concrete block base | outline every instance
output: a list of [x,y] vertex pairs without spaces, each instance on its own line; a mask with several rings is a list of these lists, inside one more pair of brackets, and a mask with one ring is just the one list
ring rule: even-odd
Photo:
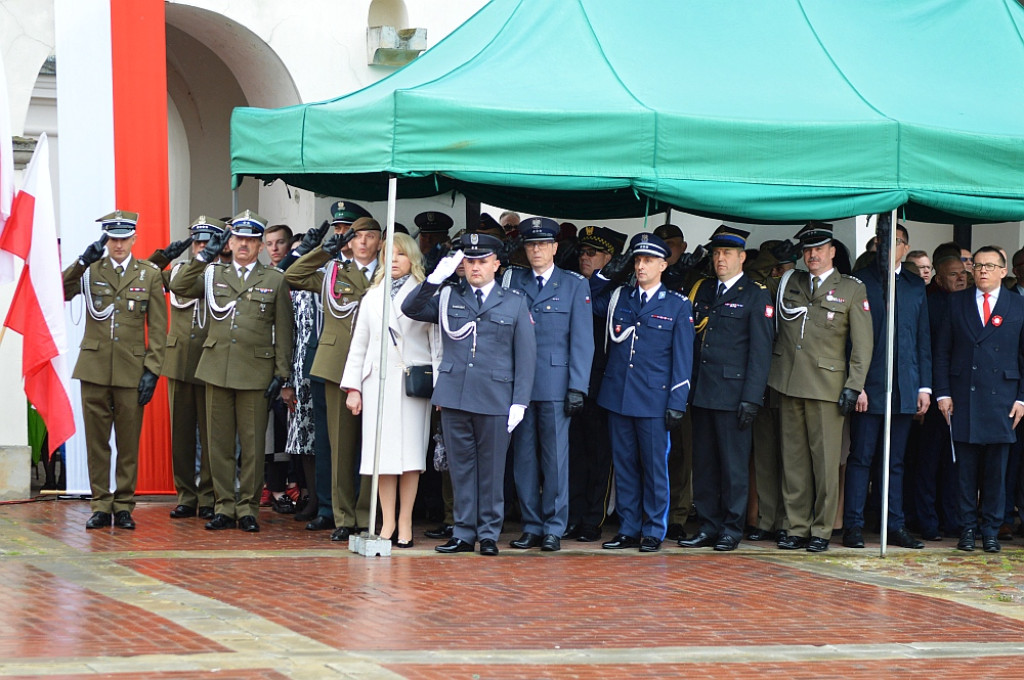
[[31,448],[27,446],[0,446],[0,501],[27,499],[31,497],[30,479],[31,471]]

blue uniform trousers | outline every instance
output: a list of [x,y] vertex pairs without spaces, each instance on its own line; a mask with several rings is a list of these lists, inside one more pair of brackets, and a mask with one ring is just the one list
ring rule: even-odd
[[483,415],[451,408],[441,408],[442,432],[447,453],[454,498],[453,511],[455,526],[452,536],[471,544],[478,540],[499,538],[504,518],[504,479],[506,456],[511,436],[507,431],[507,416]]
[[609,412],[608,419],[615,475],[616,509],[620,519],[619,533],[632,537],[650,536],[661,542],[666,535],[669,494],[668,458],[670,443],[663,417],[651,418],[631,417]]
[[[864,528],[864,510],[871,478],[872,462],[876,457],[881,461],[882,456],[885,418],[883,414],[855,413],[851,415],[851,448],[846,471],[843,527],[848,528]],[[889,497],[887,526],[892,532],[905,527],[905,519],[903,508],[904,460],[907,441],[913,416],[909,414],[894,414],[891,421],[889,470],[890,474],[888,496]]]
[[752,441],[752,428],[738,429],[736,411],[715,410],[692,406],[692,417],[697,426],[693,428],[693,482],[695,503],[702,522],[701,531],[713,537],[730,536],[738,541],[742,539],[746,516],[749,484],[749,464]]
[[563,401],[531,401],[522,421],[513,432],[514,443],[514,477],[522,515],[522,528],[524,532],[540,535],[552,534],[560,538],[565,531],[568,518],[568,442],[570,418],[565,415]]

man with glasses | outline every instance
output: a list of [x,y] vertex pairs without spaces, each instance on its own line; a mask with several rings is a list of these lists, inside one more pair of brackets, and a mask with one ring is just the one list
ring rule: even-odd
[[917,269],[918,274],[922,279],[927,286],[931,281],[933,273],[932,263],[927,253],[923,250],[913,250],[907,254],[905,261],[913,264]]

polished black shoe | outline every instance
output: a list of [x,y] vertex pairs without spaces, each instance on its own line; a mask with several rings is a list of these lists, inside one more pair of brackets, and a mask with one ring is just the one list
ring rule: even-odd
[[414,548],[414,540],[410,539],[407,541],[403,541],[399,539],[394,542],[394,546],[397,548],[403,549]]
[[850,548],[864,548],[865,546],[861,529],[856,527],[843,529],[842,546]]
[[189,506],[179,504],[174,509],[170,511],[169,516],[174,519],[195,517],[197,513],[196,508]]
[[443,524],[434,529],[425,531],[423,536],[433,539],[439,539],[452,538],[453,534],[454,526],[449,524]]
[[559,551],[561,547],[560,544],[560,538],[553,534],[548,534],[543,537],[541,544],[541,550],[551,552]]
[[905,527],[890,532],[887,538],[889,544],[905,548],[916,549],[924,549],[924,543],[914,538]]
[[579,537],[581,528],[579,524],[569,524],[560,538],[568,540]]
[[212,519],[205,524],[205,529],[210,530],[218,530],[231,529],[235,528],[237,524],[235,520],[217,512]]
[[779,539],[777,543],[777,547],[784,550],[796,550],[806,548],[808,544],[808,542],[806,538],[794,536],[787,534]]
[[318,515],[306,524],[305,529],[309,531],[331,530],[335,528],[335,523],[333,517],[329,517],[322,515]]
[[136,528],[136,524],[132,517],[130,512],[126,510],[122,510],[115,513],[113,522],[115,527],[128,530],[133,530]]
[[739,541],[734,537],[730,535],[722,535],[714,545],[714,551],[727,552],[736,550],[739,545]]
[[767,541],[775,539],[775,535],[773,531],[757,528],[756,527],[748,530],[745,534],[746,539],[752,541]]
[[585,524],[580,526],[579,533],[577,540],[581,542],[593,542],[599,540],[602,535],[602,531],[600,527]]
[[1001,546],[997,537],[995,536],[983,536],[982,541],[984,551],[990,553],[997,553],[1001,551]]
[[806,548],[807,552],[817,553],[826,552],[829,548],[829,539],[818,537],[811,537],[807,543]]
[[318,514],[319,507],[316,503],[307,502],[306,505],[293,516],[293,521],[304,522],[308,522],[315,518]]
[[206,519],[208,520],[213,518],[215,513],[213,506],[200,506],[198,510],[198,517],[202,519]]
[[480,539],[480,554],[487,556],[496,556],[499,554],[499,550],[495,540],[491,539]]
[[672,523],[668,525],[666,533],[666,540],[675,541],[683,540],[687,538],[687,535],[683,526],[678,523]]
[[[472,552],[474,548],[473,544],[469,543],[457,538],[451,538],[448,542],[442,545],[435,546],[435,551],[446,554],[465,552]],[[495,545],[495,554],[497,554],[497,549]]]
[[112,517],[110,513],[99,511],[93,513],[85,525],[87,530],[89,530],[110,527],[112,524]]
[[347,541],[351,535],[359,533],[353,527],[338,527],[331,534],[330,540],[334,542],[340,542]]
[[703,531],[701,531],[692,538],[687,540],[680,540],[677,542],[680,547],[689,548],[713,547],[716,543],[716,538],[711,536]]
[[522,534],[520,538],[510,541],[510,546],[519,549],[527,549],[537,547],[541,545],[542,539],[540,535],[527,532]]
[[639,551],[646,553],[659,551],[661,547],[661,541],[652,536],[643,536],[640,541]]
[[959,541],[957,544],[957,549],[964,551],[970,552],[975,550],[975,533],[973,529],[966,529],[962,531]]
[[238,523],[238,528],[243,531],[252,533],[256,533],[260,531],[260,527],[256,518],[250,515],[239,518]]
[[623,534],[618,534],[610,541],[605,542],[601,545],[603,549],[625,549],[639,546],[639,542],[637,538],[628,536]]

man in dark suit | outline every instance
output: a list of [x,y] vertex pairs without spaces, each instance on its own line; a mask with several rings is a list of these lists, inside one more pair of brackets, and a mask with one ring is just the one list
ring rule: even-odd
[[[443,553],[471,552],[478,539],[482,555],[498,555],[497,541],[504,518],[504,476],[506,456],[512,432],[523,419],[533,388],[536,359],[536,342],[527,298],[496,284],[495,279],[500,263],[497,256],[503,242],[486,234],[472,233],[463,235],[460,249],[443,258],[428,278],[407,297],[401,309],[409,318],[441,324],[443,352],[431,403],[441,408],[441,422],[453,486],[455,527],[450,541],[434,549]],[[464,260],[466,280],[436,292]]]
[[[639,546],[640,552],[658,552],[666,534],[669,506],[668,431],[681,426],[689,392],[694,334],[691,302],[683,295],[667,289],[660,283],[671,250],[659,236],[643,232],[632,238],[629,251],[614,259],[602,271],[591,278],[595,315],[607,317],[608,362],[597,404],[609,411],[609,429],[615,473],[616,506],[620,521],[619,533],[601,546],[606,549],[621,549]],[[635,272],[636,286],[619,284]]]
[[532,217],[521,221],[520,227],[530,268],[508,270],[509,288],[518,291],[528,300],[534,321],[538,360],[530,402],[523,420],[514,433],[514,476],[522,514],[523,535],[510,543],[513,548],[525,549],[540,546],[543,551],[557,551],[568,521],[569,503],[568,480],[570,418],[582,411],[594,352],[593,315],[590,306],[590,287],[585,277],[553,265],[560,225],[550,218]]
[[722,225],[714,233],[709,247],[716,278],[704,281],[697,289],[693,302],[697,335],[694,349],[693,376],[691,395],[694,452],[693,479],[695,502],[702,524],[696,536],[689,540],[678,540],[680,546],[694,548],[713,546],[716,551],[733,551],[738,546],[743,533],[747,508],[752,425],[762,402],[771,361],[774,336],[774,307],[766,287],[749,279],[742,268],[746,259],[745,246],[749,232]]
[[[902,270],[901,261],[910,250],[908,230],[901,224],[897,224],[896,247],[893,253],[893,262],[896,267],[896,318],[890,439],[888,507],[888,541],[897,546],[919,549],[924,545],[907,532],[903,510],[904,456],[914,414],[922,415],[928,410],[931,399],[931,345],[928,307],[923,279]],[[884,447],[886,364],[887,299],[882,273],[876,262],[854,273],[864,284],[871,309],[873,336],[873,352],[864,386],[851,417],[851,449],[847,464],[842,542],[845,547],[863,548],[864,511],[874,457],[881,455]]]
[[[950,422],[959,469],[960,510],[963,526],[957,548],[966,551],[974,551],[976,527],[980,526],[984,551],[999,552],[998,532],[1004,512],[1005,494],[1005,476],[1009,446],[1015,441],[1014,429],[1024,415],[1024,382],[1020,379],[1024,365],[1024,298],[1004,290],[1001,283],[1007,272],[1005,259],[997,247],[985,246],[975,252],[973,260],[975,287],[950,295],[947,313],[949,332],[938,337],[934,362],[935,391],[940,411]],[[979,489],[981,494],[980,523],[978,505]]]

